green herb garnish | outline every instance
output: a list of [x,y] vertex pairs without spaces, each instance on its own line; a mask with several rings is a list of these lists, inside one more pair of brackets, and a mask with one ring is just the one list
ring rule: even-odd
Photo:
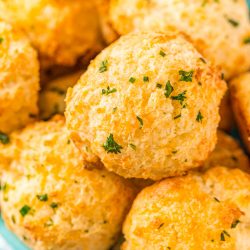
[[198,122],[202,122],[203,117],[204,118],[201,113],[200,110],[197,115],[196,120]]
[[194,71],[193,70],[189,71],[180,70],[179,73],[180,79],[178,80],[188,82],[192,82],[192,79]]
[[216,202],[220,202],[220,200],[218,198],[214,197],[214,199]]
[[180,114],[176,116],[175,115],[174,120],[180,118],[181,116],[181,114]]
[[134,150],[136,150],[136,146],[134,144],[130,143],[129,146]]
[[114,153],[116,154],[121,153],[121,150],[123,147],[119,145],[119,144],[115,142],[113,135],[114,134],[110,134],[107,138],[107,139],[104,145],[103,144],[103,148],[108,152],[106,153]]
[[244,39],[243,42],[245,44],[250,44],[250,37],[248,37]]
[[0,143],[4,144],[4,145],[9,143],[10,141],[10,139],[8,135],[2,132],[0,132]]
[[172,96],[171,98],[172,100],[176,100],[180,102],[181,106],[182,105],[184,101],[187,97],[186,96],[187,91],[185,91],[181,93],[176,96]]
[[113,88],[112,90],[108,85],[107,89],[102,89],[102,95],[109,95],[109,94],[117,92],[117,89]]
[[228,233],[227,231],[223,230],[220,236],[221,240],[221,241],[225,241],[225,236],[231,237]]
[[156,87],[161,89],[162,88],[162,84],[157,83],[156,86]]
[[24,205],[19,211],[22,216],[24,217],[29,213],[31,209],[28,205]]
[[143,120],[138,116],[136,116],[136,117],[140,124],[140,128],[144,127],[143,126]]
[[129,81],[130,83],[134,83],[136,80],[134,77],[130,77]]
[[240,222],[239,220],[235,220],[231,225],[231,228],[236,228],[237,226]]
[[164,56],[165,58],[166,54],[165,52],[161,50],[159,53],[163,58]]
[[54,209],[58,208],[58,203],[52,202],[50,205],[51,208]]
[[39,195],[35,196],[39,199],[38,200],[45,202],[48,201],[48,195],[46,194],[41,194],[43,195]]
[[144,82],[149,82],[149,77],[148,76],[144,76],[143,79]]
[[238,27],[239,26],[239,22],[233,19],[229,18],[227,18],[228,22],[234,27]]
[[108,62],[109,61],[105,60],[103,62],[102,60],[100,67],[99,68],[99,72],[102,73],[106,71],[107,71],[108,67]]
[[172,85],[171,84],[169,80],[166,84],[165,89],[165,93],[164,93],[166,97],[167,99],[173,91],[174,90]]
[[1,36],[0,39],[0,45],[4,40]]

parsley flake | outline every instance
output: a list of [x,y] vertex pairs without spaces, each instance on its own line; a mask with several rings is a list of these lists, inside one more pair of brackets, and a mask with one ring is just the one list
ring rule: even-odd
[[51,208],[54,209],[58,208],[58,203],[52,202],[50,205]]
[[196,120],[198,122],[202,122],[203,117],[204,118],[201,113],[200,110],[197,115]]
[[207,63],[205,59],[201,57],[200,56],[200,60],[205,64]]
[[166,84],[165,89],[165,93],[164,93],[166,97],[167,99],[173,91],[174,89],[169,80]]
[[231,228],[236,228],[237,226],[240,222],[239,220],[235,220],[231,225]]
[[161,89],[162,88],[162,84],[157,83],[156,86],[156,87]]
[[250,44],[250,37],[248,37],[244,39],[243,42],[245,44]]
[[22,216],[25,217],[30,211],[31,209],[32,208],[26,205],[24,205],[19,211]]
[[107,89],[102,89],[102,95],[109,95],[109,94],[117,92],[117,89],[115,88],[111,89],[108,85]]
[[4,145],[9,143],[10,141],[10,139],[8,135],[2,132],[0,132],[0,143],[4,144]]
[[192,79],[194,71],[193,70],[189,71],[180,70],[179,73],[180,79],[178,80],[188,82],[192,82]]
[[45,202],[48,201],[48,195],[46,194],[41,194],[43,195],[39,195],[35,196],[39,199],[38,200]]
[[181,114],[180,114],[176,116],[175,115],[174,120],[180,118],[181,116]]
[[104,145],[103,146],[103,147],[107,153],[114,153],[116,154],[121,153],[122,146],[115,142],[113,135],[114,134],[110,134],[107,138],[107,139]]
[[142,118],[141,118],[138,116],[136,117],[140,124],[140,128],[144,127],[143,126],[143,122]]
[[227,18],[228,22],[234,27],[238,27],[239,26],[239,22],[233,19],[229,18]]
[[220,202],[220,200],[218,198],[214,197],[214,199],[216,202]]
[[225,241],[225,236],[231,237],[228,233],[227,231],[223,230],[220,236],[221,240],[221,241]]
[[0,45],[4,40],[1,36],[0,39]]
[[165,52],[161,50],[159,53],[163,58],[164,56],[165,58],[166,54]]
[[148,76],[144,76],[143,79],[144,82],[149,82],[149,77]]
[[99,72],[102,73],[106,71],[107,71],[108,67],[108,62],[109,61],[105,60],[103,62],[102,60],[100,67],[99,68]]
[[129,81],[130,83],[134,83],[136,80],[134,77],[130,77]]
[[134,144],[130,143],[129,146],[134,150],[136,150],[136,146]]
[[188,91],[185,91],[181,93],[176,96],[172,96],[171,98],[172,100],[176,100],[180,102],[181,106],[182,105],[184,101],[187,97],[186,96],[186,92]]

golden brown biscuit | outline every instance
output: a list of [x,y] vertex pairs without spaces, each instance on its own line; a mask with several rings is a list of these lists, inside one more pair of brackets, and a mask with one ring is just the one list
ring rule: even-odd
[[233,108],[234,114],[241,137],[248,151],[249,154],[250,152],[250,97],[249,99],[250,91],[250,72],[243,74],[238,77],[234,79],[230,82],[230,86],[231,100]]
[[152,0],[148,1],[142,0],[111,0],[111,6],[110,13],[113,26],[120,34],[126,34],[131,31],[145,30],[149,29],[155,31],[164,31],[177,29],[188,35],[189,39],[194,43],[196,48],[207,58],[221,66],[225,73],[227,79],[245,71],[250,68],[250,27],[247,3],[246,0],[231,1],[225,0],[216,1],[212,0],[195,0],[191,1],[187,0],[180,1],[170,0],[166,1],[158,0]]
[[29,126],[22,131],[16,132],[11,135],[11,143],[4,149],[6,153],[1,158],[1,164],[3,158],[8,158],[9,164],[4,166],[5,170],[2,177],[1,208],[2,215],[7,226],[32,249],[39,250],[58,249],[73,250],[79,249],[90,250],[105,250],[110,248],[114,243],[120,232],[122,223],[134,196],[134,192],[127,181],[116,175],[100,169],[89,171],[84,169],[85,164],[77,150],[68,138],[63,118],[58,118],[48,122],[40,122]]
[[78,58],[87,54],[91,51],[93,53],[100,49],[99,38],[100,34],[99,31],[98,18],[95,4],[91,1],[80,0],[76,1],[60,0],[1,0],[2,4],[5,4],[5,8],[0,8],[1,17],[6,19],[25,31],[34,46],[39,52],[42,65],[42,69],[52,65],[58,65],[71,66],[75,64]]
[[56,114],[63,114],[65,110],[66,105],[64,100],[66,95],[67,90],[69,87],[73,87],[76,84],[83,72],[84,71],[79,71],[65,76],[63,76],[52,81],[47,83],[41,92],[39,98],[39,102],[40,118],[44,120],[47,120]]
[[91,64],[78,83],[74,88],[68,90],[66,115],[68,128],[71,132],[71,137],[89,162],[101,161],[107,169],[115,172],[122,176],[157,180],[169,176],[179,175],[190,168],[200,166],[214,148],[216,141],[216,129],[219,121],[218,108],[221,99],[226,87],[218,71],[208,63],[204,63],[203,59],[193,46],[180,35],[166,35],[162,33],[132,33],[121,38],[103,51]]
[[0,21],[0,145],[3,141],[1,139],[4,135],[1,133],[8,133],[27,124],[32,121],[38,112],[37,105],[39,86],[39,66],[36,52],[31,46],[29,42],[23,34],[15,28],[10,25]]
[[187,250],[220,250],[224,249],[231,250],[249,250],[249,241],[250,228],[249,224],[250,194],[250,175],[245,173],[238,169],[232,170],[225,168],[213,168],[203,175],[193,172],[184,177],[169,178],[144,189],[137,197],[126,219],[123,229],[126,241],[123,245],[122,250],[135,250],[139,249],[152,250],[168,249]]
[[230,168],[238,168],[244,171],[249,172],[250,170],[249,160],[247,156],[242,149],[239,144],[238,141],[224,132],[219,130],[217,134],[217,138],[218,138],[216,146],[214,150],[209,157],[205,162],[204,165],[200,170],[204,171],[212,167],[214,167],[218,165],[222,165],[226,166]]

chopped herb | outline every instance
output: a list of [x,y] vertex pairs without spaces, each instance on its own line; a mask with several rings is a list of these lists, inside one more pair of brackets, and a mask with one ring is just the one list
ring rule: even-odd
[[0,39],[0,45],[4,40],[1,36]]
[[200,59],[205,65],[207,63],[205,59],[201,57]]
[[181,117],[181,114],[180,114],[176,116],[175,115],[174,119],[177,119]]
[[173,153],[171,154],[175,154],[179,151],[175,150],[171,152]]
[[166,84],[165,89],[165,93],[164,93],[166,97],[167,99],[173,91],[174,90],[169,80]]
[[214,239],[212,239],[211,242],[214,242]]
[[14,215],[13,216],[12,214],[11,219],[14,224],[16,224],[16,220]]
[[240,222],[239,220],[235,220],[231,225],[231,228],[236,228],[237,226]]
[[44,228],[45,227],[53,226],[54,223],[52,219],[51,218],[44,224]]
[[113,112],[116,112],[117,111],[117,107],[115,107],[114,109],[113,107]]
[[202,86],[202,83],[200,82],[197,83],[199,84],[197,85]]
[[9,143],[10,141],[10,139],[8,135],[2,132],[0,132],[0,143],[4,144],[4,145]]
[[144,82],[149,82],[149,77],[148,76],[144,76],[143,79]]
[[4,183],[1,187],[0,185],[0,189],[4,192],[7,191],[8,185],[6,182],[5,185]]
[[159,53],[163,58],[164,56],[165,58],[166,54],[165,52],[161,50]]
[[179,73],[180,79],[178,80],[188,82],[192,82],[192,79],[194,71],[193,70],[189,71],[180,70]]
[[224,73],[221,73],[221,79],[224,80]]
[[229,18],[227,18],[228,22],[234,27],[238,27],[239,26],[239,22],[233,19]]
[[57,87],[53,87],[49,89],[52,93],[53,92],[60,94],[58,95],[65,95],[65,91]]
[[129,81],[130,83],[134,83],[136,80],[134,77],[130,77]]
[[157,83],[156,86],[156,87],[161,89],[162,88],[162,84]]
[[164,227],[164,223],[161,223],[158,228],[159,230],[163,225]]
[[102,95],[109,95],[109,94],[117,92],[117,89],[113,88],[112,90],[108,85],[107,89],[102,89]]
[[221,241],[225,241],[225,236],[231,237],[230,236],[227,231],[223,230],[220,236],[221,240]]
[[248,37],[244,39],[243,42],[245,44],[250,44],[250,37]]
[[218,198],[214,197],[214,199],[216,202],[220,202],[220,200]]
[[69,138],[67,141],[67,144],[71,144],[69,143],[71,142]]
[[25,236],[23,236],[23,240],[27,241],[29,239]]
[[176,96],[172,96],[171,98],[172,100],[176,100],[180,102],[181,106],[182,105],[184,101],[187,97],[186,96],[186,92],[188,91],[185,91],[181,93]]
[[38,200],[46,202],[47,200],[48,202],[48,195],[46,194],[41,194],[43,195],[39,195],[35,196],[39,199]]
[[108,67],[108,62],[109,61],[105,60],[103,62],[102,60],[100,67],[99,68],[99,72],[102,73],[106,71],[107,71]]
[[108,152],[106,153],[114,153],[116,154],[121,153],[122,146],[115,142],[113,135],[114,134],[110,134],[107,138],[107,139],[104,145],[103,144],[103,148]]
[[143,120],[138,116],[136,116],[136,117],[140,124],[140,128],[144,127],[143,126]]
[[31,209],[32,208],[27,205],[24,205],[19,211],[22,216],[25,217],[30,211]]
[[136,146],[135,145],[131,143],[131,144],[128,145],[134,150],[136,150]]
[[171,247],[167,247],[168,250],[171,250]]
[[202,122],[203,117],[204,118],[201,113],[200,110],[197,115],[196,120],[198,122]]
[[54,209],[58,208],[58,203],[52,202],[50,205],[50,207]]

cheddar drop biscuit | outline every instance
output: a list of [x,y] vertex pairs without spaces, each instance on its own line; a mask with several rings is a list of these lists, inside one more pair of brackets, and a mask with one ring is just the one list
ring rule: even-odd
[[39,65],[37,57],[37,54],[28,41],[22,32],[8,24],[0,21],[0,144],[6,141],[2,138],[7,136],[6,133],[8,133],[23,126],[32,121],[38,112],[37,103],[39,87]]
[[126,219],[123,229],[126,241],[123,245],[122,250],[135,250],[139,249],[152,250],[166,249],[191,250],[197,249],[210,250],[250,250],[250,244],[249,236],[250,232],[249,216],[250,200],[250,175],[245,173],[238,169],[231,170],[223,167],[215,167],[203,175],[196,173],[190,173],[184,177],[177,177],[164,180],[144,189],[136,198],[130,211]]
[[152,0],[148,1],[142,0],[111,0],[110,12],[110,16],[113,26],[119,34],[126,34],[131,31],[146,30],[161,31],[165,32],[168,30],[178,30],[186,34],[200,52],[207,58],[211,60],[215,63],[221,66],[227,79],[245,71],[250,68],[250,32],[249,13],[246,0],[233,1],[223,0],[216,1],[212,0],[182,0],[184,1],[169,0],[165,1],[161,0]]
[[134,192],[130,184],[120,177],[105,170],[98,169],[90,171],[84,169],[85,164],[77,149],[68,138],[63,118],[58,117],[48,122],[40,122],[29,126],[23,130],[13,133],[10,138],[11,144],[1,147],[1,152],[6,151],[2,156],[0,152],[1,162],[6,161],[1,181],[2,186],[1,199],[1,212],[6,225],[23,241],[32,249],[37,250],[59,249],[72,250],[80,249],[89,250],[107,250],[113,245],[120,233],[121,225],[133,199]]
[[162,33],[133,33],[123,37],[106,49],[92,62],[75,87],[68,90],[66,114],[68,128],[72,139],[81,151],[87,161],[92,163],[101,161],[107,169],[127,178],[131,177],[157,180],[165,177],[179,175],[191,168],[201,165],[215,146],[216,140],[216,129],[219,122],[218,107],[226,88],[219,72],[210,63],[205,61],[193,46],[180,35],[174,34],[166,35]]

